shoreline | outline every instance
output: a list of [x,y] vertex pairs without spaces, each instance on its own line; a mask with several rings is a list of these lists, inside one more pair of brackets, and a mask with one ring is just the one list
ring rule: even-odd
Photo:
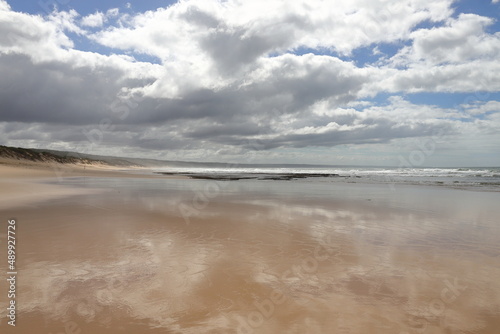
[[288,183],[297,181],[297,184],[306,184],[318,180],[333,185],[347,186],[354,185],[361,187],[385,187],[393,192],[397,189],[447,189],[458,191],[493,193],[500,193],[500,188],[492,187],[478,187],[447,184],[426,184],[406,182],[382,182],[336,174],[326,173],[291,173],[285,172],[272,174],[255,172],[246,174],[229,171],[227,173],[215,174],[206,173],[156,171],[154,167],[116,166],[101,164],[78,164],[38,162],[5,158],[0,158],[0,204],[0,208],[28,205],[48,199],[53,199],[73,195],[82,195],[105,190],[99,187],[92,189],[83,189],[64,181],[76,178],[92,178],[155,179],[196,180],[216,183],[221,182],[241,181],[245,182],[260,181],[266,182],[281,181]]

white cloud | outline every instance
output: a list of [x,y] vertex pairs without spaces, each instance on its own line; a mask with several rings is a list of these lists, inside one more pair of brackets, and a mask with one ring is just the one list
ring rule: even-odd
[[[248,84],[257,73],[266,73],[265,65],[285,58],[267,60],[270,53],[285,54],[299,48],[325,48],[348,55],[352,50],[378,42],[392,42],[409,37],[413,26],[425,20],[438,21],[447,19],[451,15],[450,0],[441,0],[430,3],[426,1],[398,1],[389,5],[367,0],[337,1],[334,6],[330,3],[321,1],[284,3],[280,1],[265,1],[266,10],[262,11],[263,2],[257,1],[251,2],[203,0],[192,0],[177,3],[172,6],[140,14],[133,17],[123,16],[122,26],[107,29],[90,36],[96,41],[106,46],[154,56],[160,58],[168,74],[152,86],[146,88],[145,92],[153,96],[173,97],[182,95],[182,90],[198,87],[217,89],[232,84]],[[372,90],[369,95],[377,94]]]
[[440,0],[432,2],[408,0],[394,2],[390,4],[365,0],[327,2],[318,0],[286,2],[274,0],[242,2],[234,0],[222,2],[211,0],[192,0],[179,2],[169,8],[143,13],[131,18],[125,28],[119,27],[107,30],[95,35],[95,39],[105,45],[117,48],[129,49],[156,56],[165,61],[200,52],[216,60],[220,55],[216,53],[217,47],[224,48],[227,53],[225,60],[234,63],[246,63],[266,54],[291,50],[301,47],[316,48],[322,47],[344,54],[349,54],[353,49],[379,42],[392,42],[408,37],[412,27],[425,20],[438,21],[446,19],[451,13],[451,0]]
[[106,16],[109,17],[115,17],[119,15],[119,9],[117,8],[111,8],[113,9],[109,9],[106,13]]
[[400,92],[415,93],[421,92],[472,93],[479,91],[496,92],[500,90],[500,62],[493,60],[477,60],[458,64],[450,64],[439,66],[427,66],[424,64],[412,64],[409,68],[400,70],[399,69],[385,68],[372,71],[374,80],[366,87],[363,93],[367,95],[373,95],[380,91],[396,93]]
[[417,30],[411,33],[409,37],[413,43],[409,46],[402,48],[395,56],[388,60],[386,65],[380,64],[379,68],[373,70],[373,77],[377,79],[365,89],[366,94],[373,95],[380,90],[391,92],[449,92],[474,92],[478,91],[495,92],[500,90],[500,33],[486,33],[486,28],[493,23],[493,19],[473,14],[461,14],[456,18],[449,18],[444,26]]
[[80,25],[84,27],[98,28],[103,27],[105,23],[107,23],[108,19],[118,17],[120,13],[118,8],[114,8],[107,10],[106,13],[105,13],[98,11],[92,14],[90,14],[84,17],[80,20]]
[[489,101],[485,103],[479,103],[476,101],[477,102],[460,105],[460,109],[462,110],[468,114],[476,116],[477,115],[483,115],[489,113],[493,113],[500,114],[500,101]]
[[77,25],[76,20],[80,15],[73,9],[68,12],[64,11],[55,11],[51,13],[48,17],[49,21],[54,23],[57,29],[63,31],[68,31],[73,32],[79,34],[84,34],[85,32]]
[[410,37],[413,41],[412,46],[404,48],[401,52],[392,59],[393,64],[398,65],[405,65],[417,62],[423,62],[428,66],[444,64],[459,64],[467,61],[479,59],[493,59],[500,60],[500,33],[492,34],[485,33],[485,28],[493,23],[493,19],[473,14],[461,14],[457,19],[449,19],[446,26],[437,28],[427,29],[421,29],[411,33]]
[[14,54],[25,55],[34,63],[58,62],[77,67],[88,66],[92,68],[110,66],[118,66],[129,70],[134,67],[142,66],[138,72],[132,71],[129,76],[135,77],[141,73],[150,75],[151,71],[145,71],[145,67],[154,68],[156,72],[163,67],[148,63],[136,63],[132,56],[118,55],[107,56],[89,52],[85,52],[73,49],[74,45],[71,39],[65,35],[64,30],[68,30],[73,32],[80,31],[74,22],[78,15],[75,11],[65,12],[53,12],[46,20],[39,16],[10,11],[8,12],[0,12],[0,54]]
[[57,23],[53,21],[47,21],[38,16],[32,16],[20,13],[9,11],[0,12],[0,31],[2,31],[0,39],[0,53],[17,53],[28,54],[36,61],[51,59],[56,59],[61,55],[64,50],[73,46],[73,42],[65,35]]
[[73,42],[62,32],[65,27],[71,28],[71,19],[78,16],[73,13],[53,13],[45,21],[42,17],[20,13],[1,11],[0,19],[0,70],[2,74],[0,99],[5,106],[0,113],[0,119],[10,121],[75,124],[98,123],[110,112],[110,105],[120,97],[127,97],[138,87],[142,87],[153,82],[163,71],[163,67],[148,63],[135,62],[122,56],[107,56],[73,49]]
[[10,9],[10,5],[4,0],[0,0],[0,10],[5,11],[9,11]]
[[88,15],[88,16],[82,18],[81,23],[83,26],[94,27],[99,27],[103,26],[104,22],[105,22],[106,18],[105,14],[101,12],[96,12],[96,13]]

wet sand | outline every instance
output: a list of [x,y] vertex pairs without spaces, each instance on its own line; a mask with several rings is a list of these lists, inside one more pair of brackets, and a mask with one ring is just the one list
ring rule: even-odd
[[[398,185],[394,191],[386,185],[332,184],[303,181],[217,181],[150,178],[112,173],[82,177],[77,173],[59,179],[45,174],[13,177],[10,170],[2,169],[0,184],[25,184],[25,188],[14,187],[20,196],[0,208],[0,241],[5,246],[7,218],[16,218],[18,243],[17,324],[15,328],[7,325],[7,284],[0,284],[0,327],[3,333],[301,333],[382,333],[386,334],[425,333],[461,333],[496,334],[500,326],[500,255],[499,193]],[[38,196],[27,204],[21,199],[31,186],[38,187]],[[0,273],[7,272],[5,248],[0,253]],[[2,187],[3,199],[8,195]]]

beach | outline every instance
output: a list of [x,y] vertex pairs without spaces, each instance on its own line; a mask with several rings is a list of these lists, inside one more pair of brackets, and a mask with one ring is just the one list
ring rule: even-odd
[[0,208],[0,240],[6,245],[8,219],[16,221],[16,327],[8,325],[7,252],[2,246],[0,271],[4,277],[0,286],[0,327],[4,333],[330,333],[354,334],[461,333],[494,334],[500,327],[500,206],[500,192],[405,184],[329,182],[306,178],[298,180],[209,180],[92,166],[52,167],[40,164],[18,166],[2,164],[0,168],[1,201]]
[[143,1],[0,0],[0,334],[500,334],[500,0],[483,1],[463,0],[294,1],[192,0]]

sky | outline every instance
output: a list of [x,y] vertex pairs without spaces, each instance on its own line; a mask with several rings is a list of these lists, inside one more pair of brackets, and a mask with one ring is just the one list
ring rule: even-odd
[[51,0],[29,1],[0,0],[0,145],[75,151],[84,153],[172,160],[244,163],[285,163],[416,167],[427,166],[500,166],[500,0],[293,0],[221,0],[141,1]]

